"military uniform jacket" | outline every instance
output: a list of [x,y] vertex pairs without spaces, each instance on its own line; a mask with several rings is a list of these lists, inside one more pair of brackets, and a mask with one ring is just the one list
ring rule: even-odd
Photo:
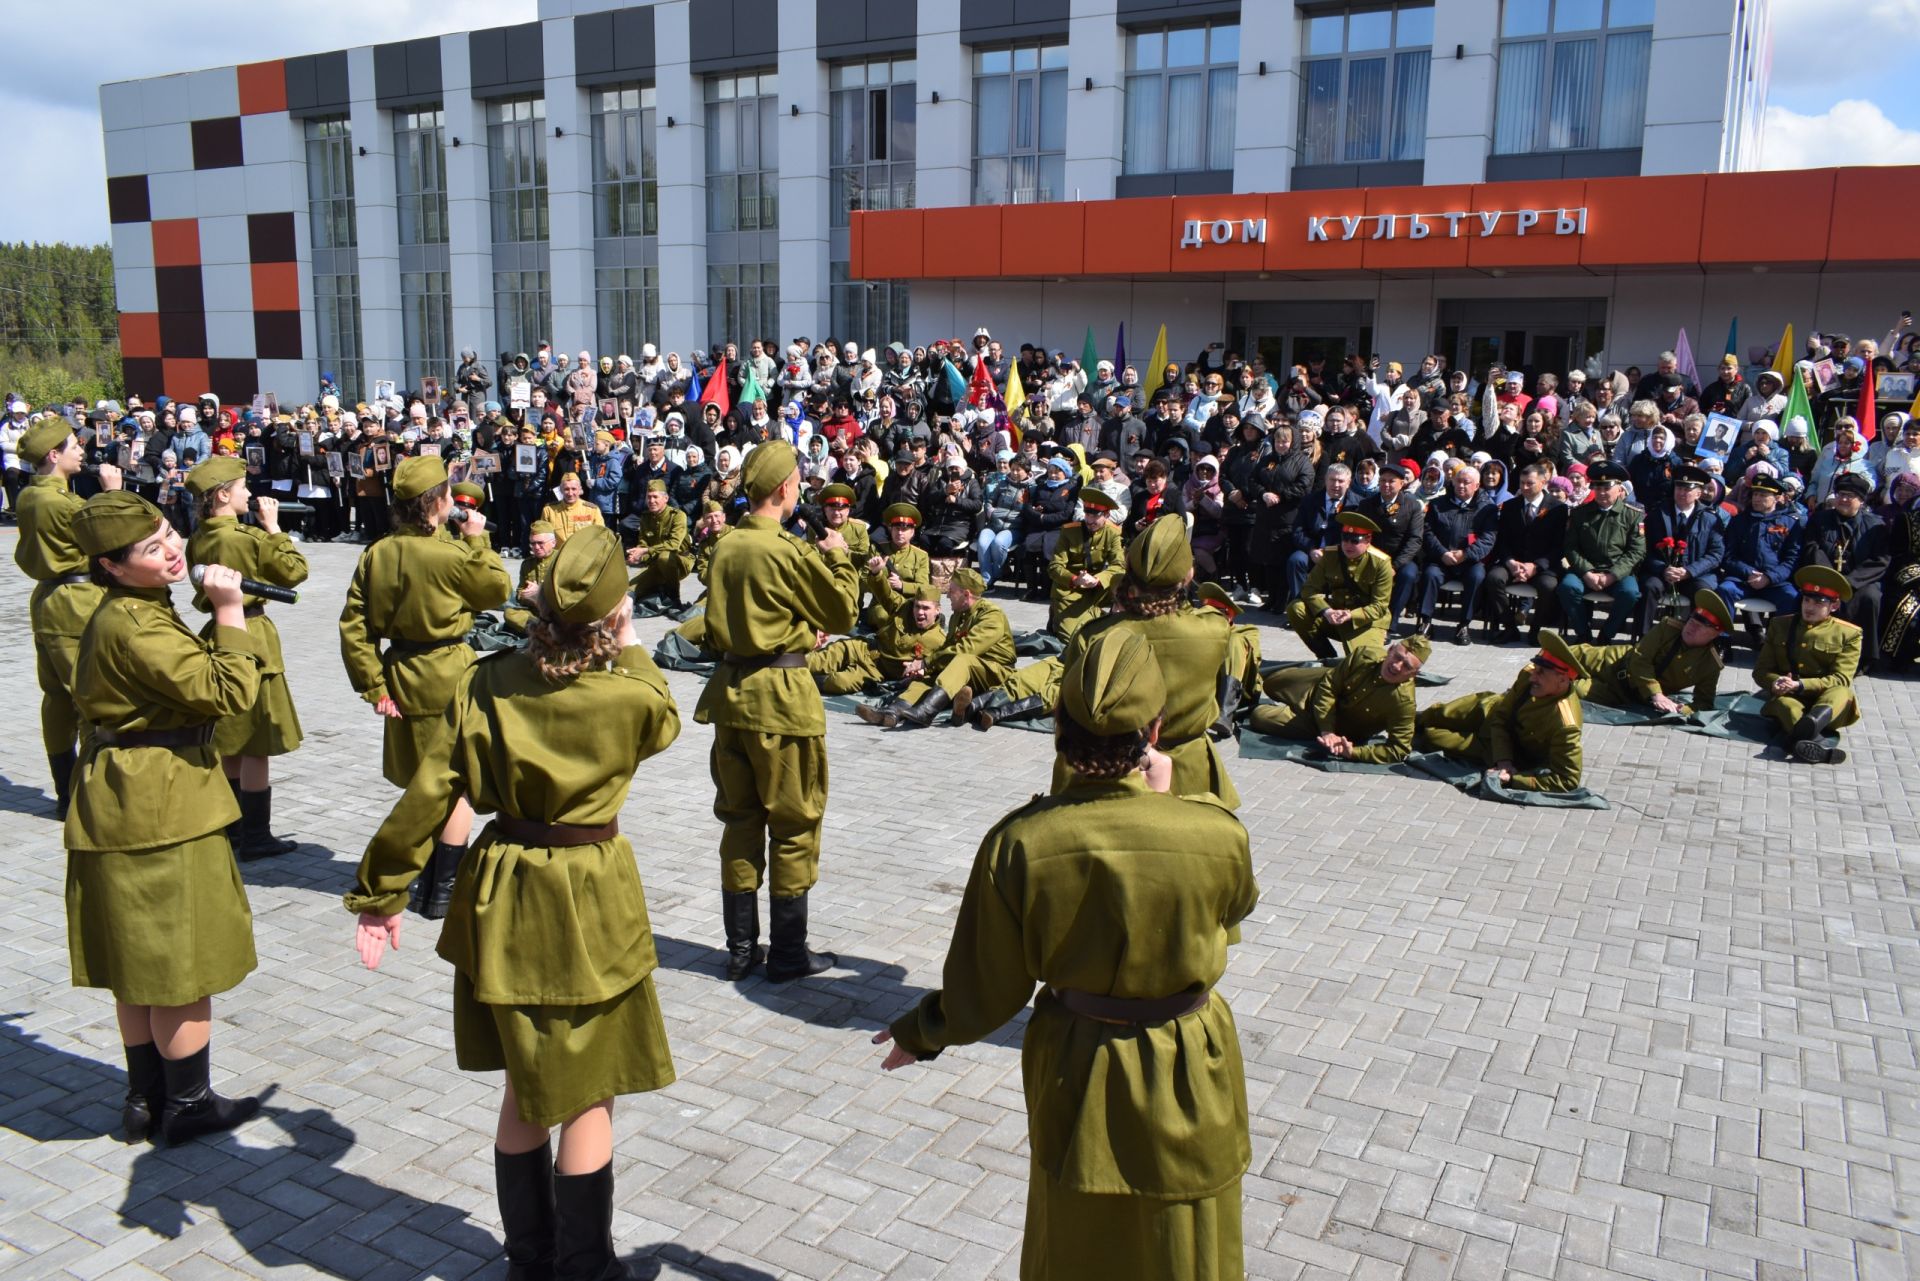
[[[1308,706],[1320,733],[1336,733],[1354,743],[1349,760],[1368,764],[1392,764],[1405,760],[1412,750],[1416,715],[1415,684],[1411,679],[1394,685],[1381,679],[1380,668],[1386,650],[1374,645],[1360,645],[1320,677],[1312,692]],[[1369,739],[1385,734],[1386,743],[1365,745]]]
[[[1103,597],[1110,591],[1112,582],[1124,569],[1124,549],[1120,529],[1110,521],[1099,530],[1090,534],[1083,523],[1073,522],[1062,527],[1054,554],[1049,564],[1049,574],[1054,595],[1063,609],[1070,609],[1086,598]],[[1074,575],[1087,572],[1100,580],[1098,588],[1084,589],[1073,584]]]
[[[616,656],[611,669],[589,672],[558,686],[547,681],[524,653],[503,654],[464,672],[445,712],[449,731],[428,754],[364,853],[354,890],[343,899],[348,911],[392,915],[404,908],[408,887],[423,869],[455,797],[465,796],[480,814],[498,813],[536,822],[599,826],[618,818],[639,763],[667,747],[679,735],[680,716],[663,677],[643,648],[633,645]],[[645,978],[658,964],[632,847],[626,835],[569,850],[563,859],[546,847],[521,847],[489,827],[475,843],[470,876],[464,871],[436,950],[473,983],[477,1000],[487,1004],[584,1005],[612,999]]]
[[924,630],[916,630],[911,623],[911,604],[904,605],[889,616],[875,634],[866,641],[870,656],[886,670],[890,678],[898,678],[898,665],[915,659],[926,660],[942,649],[948,642],[947,632],[937,615],[933,624]]
[[1646,542],[1642,512],[1625,501],[1618,501],[1610,508],[1601,508],[1597,502],[1583,504],[1573,509],[1568,518],[1564,557],[1567,568],[1577,574],[1604,572],[1621,579],[1633,575],[1646,557]]
[[1515,791],[1566,792],[1581,787],[1582,769],[1581,735],[1584,723],[1583,709],[1576,689],[1554,700],[1531,697],[1529,677],[1524,670],[1505,694],[1484,694],[1480,697],[1493,700],[1484,717],[1483,732],[1486,737],[1488,762],[1513,761],[1513,773],[1506,786]]
[[15,550],[16,566],[38,584],[30,599],[30,621],[35,636],[78,639],[106,590],[94,582],[59,584],[56,579],[89,573],[88,559],[73,539],[73,519],[85,501],[71,492],[65,479],[49,475],[35,475],[19,493],[15,507],[20,534]]
[[[356,567],[339,624],[341,652],[353,688],[371,705],[388,696],[407,717],[432,716],[445,707],[462,672],[475,661],[473,651],[464,642],[474,611],[502,605],[510,586],[504,566],[485,535],[454,540],[427,536],[415,527],[403,527],[366,549]],[[382,640],[401,643],[382,652],[376,646]],[[441,642],[433,648],[415,648]]]
[[1831,507],[1822,507],[1814,512],[1806,526],[1799,566],[1820,565],[1832,568],[1846,576],[1856,591],[1880,583],[1891,565],[1891,545],[1886,526],[1876,514],[1864,509],[1850,520]]
[[962,656],[974,657],[997,673],[997,683],[1013,671],[1016,657],[1009,619],[998,606],[983,599],[977,601],[971,609],[953,617],[945,644],[927,661],[927,672],[931,677]]
[[1689,578],[1701,578],[1716,572],[1725,558],[1725,547],[1722,516],[1717,508],[1700,501],[1684,518],[1670,504],[1652,513],[1647,536],[1647,558],[1644,568],[1647,574],[1656,575],[1673,566],[1681,567]]
[[648,555],[637,567],[643,569],[658,557],[668,555],[686,556],[692,551],[686,514],[670,505],[657,513],[643,510],[638,515],[637,542],[650,548]]
[[[874,555],[870,529],[865,521],[850,517],[838,530],[847,545],[848,554],[858,568]],[[809,530],[807,541],[817,543],[817,537]]]
[[[188,542],[186,552],[190,565],[215,564],[235,569],[248,579],[291,588],[298,586],[308,578],[308,562],[291,538],[284,533],[271,535],[230,515],[203,520]],[[264,612],[255,612],[246,619],[246,629],[252,637],[263,675],[283,674],[285,669],[278,632]],[[196,609],[206,613],[213,612],[202,590],[195,588],[193,602]],[[262,604],[265,598],[249,595],[242,600],[249,609]]]
[[1390,611],[1390,599],[1394,576],[1393,563],[1378,547],[1370,547],[1365,555],[1356,561],[1339,550],[1327,550],[1310,570],[1302,591],[1302,598],[1311,619],[1330,608],[1352,610],[1363,631],[1384,626]]
[[527,554],[521,561],[516,589],[504,612],[505,619],[508,625],[523,631],[531,620],[533,613],[532,607],[523,600],[520,594],[530,584],[544,584],[550,571],[554,553],[541,559]]
[[699,543],[694,555],[693,570],[696,576],[703,585],[708,584],[712,556],[721,539],[732,530],[732,526],[722,525]]
[[[932,580],[931,560],[927,552],[915,543],[903,549],[888,551],[875,549],[884,561],[880,573],[865,575],[865,587],[888,613],[894,610],[906,599],[914,586],[930,584]],[[888,572],[897,573],[903,583],[899,592],[893,589],[888,580]]]
[[812,676],[804,667],[780,668],[730,662],[728,658],[755,659],[785,653],[807,654],[814,648],[818,632],[846,633],[855,622],[858,572],[846,552],[823,550],[783,530],[774,518],[748,515],[714,548],[709,567],[705,645],[724,657],[703,690],[694,715],[697,722],[772,734],[817,737],[825,734],[824,706]]
[[[261,663],[246,629],[214,626],[208,638],[197,637],[175,613],[166,588],[107,590],[80,643],[74,678],[74,699],[86,725],[118,731],[186,729],[249,711],[258,696]],[[140,851],[182,844],[219,830],[238,817],[239,809],[212,747],[104,746],[84,730],[76,784],[65,828],[65,845],[72,851]]]
[[1725,554],[1722,564],[1722,574],[1743,580],[1754,571],[1765,575],[1773,586],[1790,584],[1800,556],[1804,525],[1791,510],[1778,509],[1764,517],[1747,511],[1738,513],[1731,519],[1724,538]]
[[[976,855],[945,963],[942,986],[891,1027],[898,1045],[921,1057],[981,1039],[1018,1014],[1037,985],[1145,1000],[1211,989],[1225,970],[1230,933],[1259,900],[1244,827],[1218,803],[1153,793],[1138,775],[1115,781],[1075,778],[1057,795],[1034,798],[989,831]],[[1240,1048],[1230,1009],[1218,992],[1196,1013],[1147,1027],[1104,1024],[1070,1015],[1044,990],[1021,1044],[1033,1159],[1058,1184],[1079,1192],[1187,1200],[1213,1195],[1244,1173],[1250,1159]]]
[[1611,707],[1632,708],[1649,705],[1656,694],[1674,695],[1692,688],[1691,706],[1703,710],[1712,708],[1717,697],[1717,682],[1726,664],[1717,646],[1687,647],[1682,640],[1685,619],[1665,618],[1658,621],[1638,643],[1606,646],[1578,645],[1571,647],[1591,676],[1578,687],[1581,696]]
[[1834,688],[1850,688],[1858,671],[1864,638],[1860,627],[1835,616],[1811,626],[1803,621],[1797,611],[1785,617],[1776,616],[1768,624],[1766,637],[1755,664],[1754,679],[1761,692],[1770,698],[1773,681],[1788,675],[1800,680],[1808,695],[1815,696]]

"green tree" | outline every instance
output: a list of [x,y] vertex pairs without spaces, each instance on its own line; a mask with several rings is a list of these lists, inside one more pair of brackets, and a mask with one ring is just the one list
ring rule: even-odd
[[36,405],[82,397],[92,400],[124,397],[111,249],[104,245],[0,243],[0,389],[19,393]]

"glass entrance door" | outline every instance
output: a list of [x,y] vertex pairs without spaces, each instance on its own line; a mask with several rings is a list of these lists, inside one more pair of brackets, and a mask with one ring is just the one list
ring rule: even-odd
[[1249,345],[1268,370],[1284,386],[1289,368],[1294,365],[1310,368],[1313,361],[1325,361],[1324,374],[1329,381],[1337,378],[1345,355],[1359,349],[1360,337],[1358,330],[1316,329],[1268,331],[1255,336]]

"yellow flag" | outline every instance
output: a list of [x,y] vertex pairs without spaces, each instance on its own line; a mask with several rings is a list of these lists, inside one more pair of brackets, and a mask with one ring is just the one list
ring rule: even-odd
[[1028,398],[1019,375],[1017,364],[1010,364],[1006,392],[1004,400],[1008,421],[1009,432],[1013,448],[1018,449],[1022,441],[1022,434],[1019,424],[1019,412]]
[[1143,395],[1146,403],[1136,408],[1144,409],[1151,405],[1154,394],[1164,384],[1163,373],[1167,360],[1166,326],[1164,322],[1160,327],[1149,361],[1149,367],[1142,379]]
[[1782,378],[1783,382],[1792,376],[1795,361],[1794,352],[1794,332],[1792,323],[1788,321],[1778,347],[1772,369]]

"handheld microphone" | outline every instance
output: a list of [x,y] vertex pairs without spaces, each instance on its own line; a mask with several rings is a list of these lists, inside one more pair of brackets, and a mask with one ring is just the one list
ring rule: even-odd
[[[283,603],[297,603],[299,593],[293,589],[241,577],[240,586],[244,593]],[[189,577],[194,586],[201,587],[206,565],[195,565],[190,570]]]

